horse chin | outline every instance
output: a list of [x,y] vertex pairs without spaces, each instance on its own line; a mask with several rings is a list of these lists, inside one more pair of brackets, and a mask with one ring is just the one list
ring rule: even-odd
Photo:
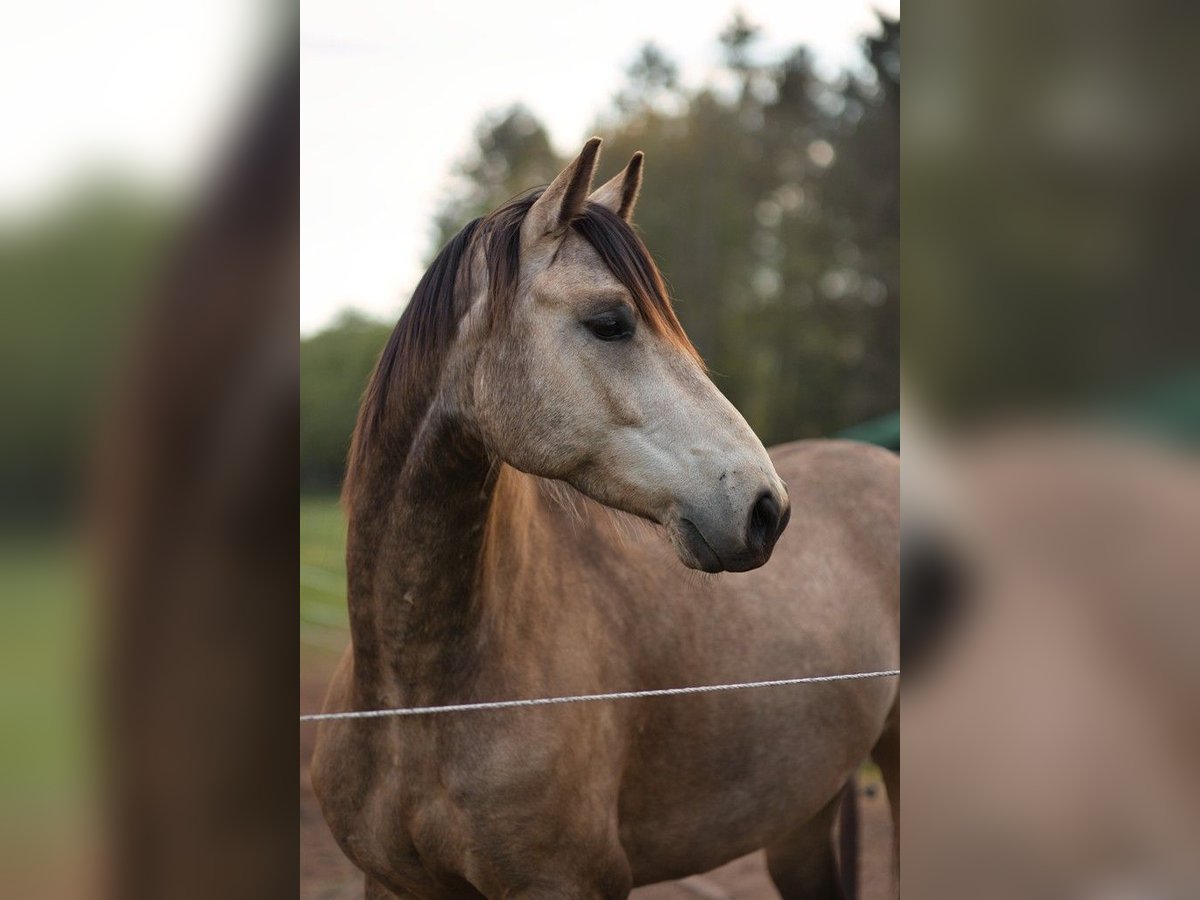
[[754,570],[766,564],[771,558],[774,542],[762,552],[756,553],[743,549],[718,553],[700,529],[689,519],[681,518],[672,523],[669,529],[671,541],[681,562],[689,568],[712,574],[724,572],[737,573]]
[[687,567],[712,574],[725,571],[726,567],[696,526],[684,517],[671,530],[672,542],[681,561]]

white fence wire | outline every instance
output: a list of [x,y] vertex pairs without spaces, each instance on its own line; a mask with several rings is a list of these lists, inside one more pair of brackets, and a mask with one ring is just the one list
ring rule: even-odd
[[376,710],[354,711],[300,715],[299,722],[397,717],[558,705],[589,702],[625,700],[649,697],[664,697],[805,684],[814,684],[900,676],[900,670],[882,670],[878,671],[800,677],[784,679],[646,690],[522,699]]

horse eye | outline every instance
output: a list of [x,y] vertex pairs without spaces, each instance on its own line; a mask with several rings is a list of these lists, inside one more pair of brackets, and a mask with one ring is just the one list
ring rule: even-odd
[[625,310],[615,310],[599,314],[589,319],[584,323],[591,333],[597,338],[604,341],[616,341],[628,339],[634,335],[634,325],[631,317]]

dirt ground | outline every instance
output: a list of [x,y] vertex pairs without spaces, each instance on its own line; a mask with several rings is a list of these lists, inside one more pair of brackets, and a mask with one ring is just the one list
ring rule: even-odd
[[[347,900],[362,897],[362,875],[340,852],[322,818],[309,782],[309,763],[316,731],[311,725],[301,726],[300,745],[300,897],[304,900]],[[779,900],[769,879],[761,853],[747,856],[706,874],[637,889],[631,895],[636,900]],[[860,897],[864,900],[889,900],[893,895],[891,856],[892,827],[882,784],[860,778],[859,804],[861,837]],[[336,656],[331,652],[302,646],[301,691],[301,713],[319,712]]]

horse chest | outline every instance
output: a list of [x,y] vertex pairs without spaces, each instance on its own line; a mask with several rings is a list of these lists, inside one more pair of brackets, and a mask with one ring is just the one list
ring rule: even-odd
[[359,865],[391,884],[415,893],[432,890],[434,896],[458,896],[452,886],[516,883],[525,873],[529,859],[551,847],[582,860],[611,860],[621,853],[615,827],[617,786],[606,774],[616,767],[603,765],[604,744],[577,744],[559,726],[542,711],[522,711],[488,723],[425,723],[405,731],[413,722],[400,723],[374,755],[380,765],[347,840]]

